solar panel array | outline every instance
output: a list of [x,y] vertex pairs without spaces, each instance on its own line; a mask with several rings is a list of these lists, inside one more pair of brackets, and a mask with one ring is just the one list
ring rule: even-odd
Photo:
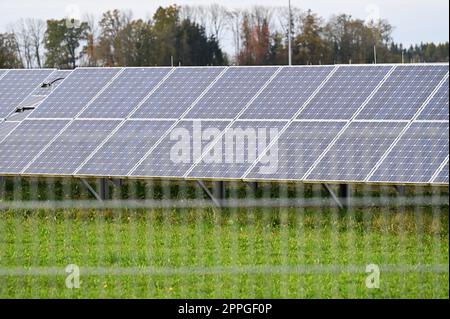
[[[203,67],[159,68],[78,68],[59,81],[36,103],[37,108],[16,124],[0,123],[0,175],[78,176],[137,178],[169,178],[231,180],[272,180],[277,181],[448,184],[448,100],[448,64],[407,65],[298,66],[294,67]],[[28,79],[30,84],[20,101],[9,103],[15,107],[28,98],[29,102],[41,94],[35,87],[47,79],[60,77],[59,71],[43,70],[42,80]],[[10,93],[22,87],[8,87],[8,95],[2,100],[0,91],[0,105],[8,105]],[[12,71],[0,71],[0,84]]]

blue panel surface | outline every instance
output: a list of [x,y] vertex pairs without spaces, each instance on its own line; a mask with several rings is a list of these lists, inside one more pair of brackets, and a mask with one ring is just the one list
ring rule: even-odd
[[42,149],[45,145],[49,143],[52,139],[67,123],[67,121],[33,120],[25,120],[17,126],[15,130],[0,143],[0,173],[19,174],[26,166]]
[[449,80],[447,79],[442,86],[436,93],[423,110],[418,118],[420,120],[449,120]]
[[314,122],[303,121],[292,123],[270,150],[269,155],[263,161],[259,162],[249,174],[246,178],[253,179],[286,180],[301,180],[304,175],[315,161],[326,148],[344,126],[346,122]]
[[24,173],[31,174],[60,175],[71,175],[84,161],[87,157],[108,135],[119,123],[119,121],[107,120],[108,121],[96,120],[75,120],[64,130],[36,160],[32,162],[30,166]]
[[383,66],[340,66],[338,69],[301,113],[298,118],[304,119],[349,120],[367,99],[392,68],[391,66]]
[[311,173],[306,179],[320,181],[363,181],[370,172],[399,135],[406,124],[394,122],[376,122],[372,123],[368,122],[353,122],[337,140]]
[[177,68],[170,76],[150,97],[139,109],[132,117],[135,118],[178,119],[196,100],[220,74],[225,69],[221,67],[205,68]]
[[442,65],[424,65],[399,65],[369,102],[358,116],[357,119],[398,120],[411,120],[423,104],[429,97],[433,91],[442,80],[448,71],[448,66]]
[[125,176],[139,161],[146,153],[170,127],[175,122],[171,121],[127,121],[95,154],[76,174],[81,175]]
[[226,72],[210,89],[185,117],[188,119],[234,119],[255,96],[262,87],[267,83],[270,78],[278,69],[273,67],[231,67]]
[[32,118],[73,118],[83,109],[120,70],[117,68],[80,68],[73,71],[39,106],[30,116]]
[[201,155],[202,149],[210,143],[210,135],[214,130],[218,134],[223,131],[229,122],[219,121],[180,121],[177,125],[170,133],[153,151],[132,174],[134,176],[172,177],[182,177],[184,174]]
[[278,134],[286,122],[260,121],[239,121],[234,123],[232,127],[226,131],[224,135],[214,146],[211,151],[206,153],[201,162],[196,165],[188,177],[193,178],[209,178],[240,179],[246,171],[270,143]]
[[23,100],[39,86],[43,83],[46,78],[55,70],[51,69],[40,69],[32,70],[24,69],[22,70],[19,69],[15,70],[11,70],[0,79],[0,118],[5,118],[18,107]]
[[412,124],[403,136],[384,160],[381,165],[370,179],[370,181],[377,182],[408,183],[428,183],[434,174],[449,154],[449,139],[448,135],[449,127],[448,123],[417,122]]
[[78,118],[126,118],[144,99],[156,86],[172,69],[170,68],[127,68],[88,106]]
[[449,163],[447,163],[439,173],[433,182],[436,183],[448,184],[449,182]]
[[0,122],[0,141],[2,141],[6,136],[8,134],[18,125],[18,122]]
[[246,111],[242,114],[241,119],[291,119],[326,78],[330,72],[335,68],[333,67],[324,67],[316,66],[306,67],[289,67],[283,68],[280,72],[255,100]]

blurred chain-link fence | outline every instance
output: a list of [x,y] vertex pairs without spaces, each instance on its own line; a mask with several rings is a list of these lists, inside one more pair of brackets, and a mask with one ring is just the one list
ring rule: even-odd
[[97,180],[3,177],[0,184],[0,298],[80,297],[171,298],[442,298],[449,298],[448,187],[404,187],[361,185],[344,186],[313,184],[218,182],[168,181]]

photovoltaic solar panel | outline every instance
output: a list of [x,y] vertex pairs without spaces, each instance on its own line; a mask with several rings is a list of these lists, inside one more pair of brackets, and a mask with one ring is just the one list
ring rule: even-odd
[[265,84],[278,69],[271,67],[231,67],[226,72],[210,89],[186,116],[186,119],[234,119],[247,104]]
[[349,120],[367,99],[392,68],[392,66],[340,66],[327,82],[301,113],[298,118],[304,119]]
[[8,117],[8,121],[11,121],[18,122],[22,121],[28,117],[32,112],[32,110],[28,110],[21,112],[17,112],[12,114]]
[[[0,124],[0,175],[31,175],[159,178],[272,180],[328,182],[423,183],[448,183],[448,164],[439,172],[448,154],[448,78],[448,64],[417,64],[411,65],[296,66],[292,67],[84,68],[72,71],[47,71],[11,109],[8,114],[20,106],[37,108],[13,114]],[[231,124],[231,128],[210,151],[204,152],[215,137],[222,135]],[[64,76],[64,81],[55,81],[50,89],[39,88],[42,82],[50,82]],[[274,144],[266,155],[258,158],[272,140]],[[9,70],[13,75],[24,71],[35,74],[35,70]],[[416,122],[407,123],[422,109]],[[356,121],[351,118],[361,109]],[[7,100],[0,92],[0,102]],[[338,137],[345,125],[346,131]],[[288,126],[282,135],[277,134]],[[0,70],[6,77],[11,75]]]
[[447,163],[439,173],[434,181],[436,183],[448,184],[449,182],[449,164],[447,161]]
[[417,122],[412,124],[406,132],[394,147],[370,179],[370,181],[376,182],[409,183],[427,183],[449,154],[449,140],[448,135],[449,127],[448,123]]
[[76,174],[83,175],[118,176],[126,176],[129,172],[158,140],[170,127],[175,121],[131,121],[126,122],[95,154]]
[[39,106],[30,116],[32,118],[73,118],[87,105],[89,101],[95,97],[100,91],[120,70],[116,68],[81,68],[73,71]]
[[401,122],[353,122],[336,141],[335,143],[318,164],[314,170],[305,178],[308,180],[315,180],[319,181],[323,180],[332,181],[361,181],[366,177],[399,135],[406,124]]
[[52,73],[55,70],[49,69],[41,69],[29,70],[25,69],[19,70],[11,70],[0,79],[0,118],[5,118],[18,107],[21,102]]
[[127,68],[99,95],[79,117],[82,118],[126,118],[131,111],[136,108],[151,91],[171,70],[171,68]]
[[0,141],[2,141],[6,136],[8,134],[18,125],[18,122],[0,122]]
[[284,119],[288,120],[292,118],[335,67],[290,67],[284,68],[280,72],[256,99],[252,103],[248,109],[242,114],[241,119]]
[[170,177],[181,177],[201,155],[203,149],[211,142],[210,135],[214,130],[217,135],[226,127],[229,122],[221,121],[180,121],[177,125],[171,132],[147,157],[137,168],[132,175],[137,176]]
[[212,149],[194,168],[187,177],[210,178],[239,179],[257,158],[260,153],[269,145],[271,140],[274,140],[286,122],[258,121],[239,121],[234,123],[232,127],[228,129],[223,137]]
[[196,100],[219,75],[225,69],[221,67],[214,67],[212,68],[177,68],[145,102],[132,117],[135,118],[178,119]]
[[64,79],[73,71],[71,70],[57,70],[52,73],[44,80],[43,80],[41,84],[51,84],[50,86],[44,87],[40,85],[34,89],[30,96],[46,96],[48,95],[59,86],[62,82],[63,81],[58,79]]
[[[347,122],[320,122],[296,121],[291,124],[269,151],[269,155],[255,166],[246,178],[253,179],[284,180],[300,180],[319,156],[325,149],[344,126]],[[270,161],[270,156],[275,159]]]
[[120,122],[116,120],[74,120],[63,133],[59,135],[41,155],[31,163],[30,167],[24,172],[27,174],[64,175],[71,175],[76,169],[86,158],[107,136]]
[[421,120],[449,120],[449,80],[447,79],[443,85],[436,93],[421,113],[418,119]]
[[409,66],[399,65],[369,102],[358,116],[357,119],[393,120],[411,120],[420,108],[440,82],[448,71],[448,66],[442,65],[422,65],[413,65]]
[[37,120],[25,120],[17,126],[15,130],[0,143],[0,173],[7,174],[19,174],[22,170],[67,123],[67,121]]

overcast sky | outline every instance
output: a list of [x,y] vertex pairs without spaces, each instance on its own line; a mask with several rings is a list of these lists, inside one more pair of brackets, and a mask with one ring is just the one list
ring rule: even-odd
[[[449,40],[449,0],[292,0],[293,5],[306,9],[310,9],[326,18],[334,14],[343,13],[348,13],[358,18],[365,19],[370,15],[379,15],[395,26],[394,40],[406,45],[423,42],[444,42]],[[149,18],[158,6],[165,6],[175,3],[182,5],[210,4],[215,0],[101,0],[0,0],[0,32],[6,31],[10,24],[18,19],[32,17],[45,19],[65,17],[67,11],[74,7],[82,13],[99,15],[106,10],[115,8],[133,10],[135,18]],[[253,5],[279,6],[288,0],[219,0],[215,2],[230,8],[249,7]]]

